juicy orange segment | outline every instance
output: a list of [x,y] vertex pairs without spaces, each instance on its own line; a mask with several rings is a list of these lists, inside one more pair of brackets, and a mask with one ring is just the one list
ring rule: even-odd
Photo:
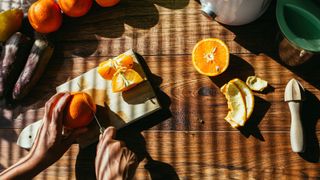
[[225,43],[219,39],[215,38],[208,38],[210,39],[206,39],[202,40],[196,44],[193,50],[192,55],[192,61],[194,66],[199,73],[209,76],[216,76],[224,72],[227,68],[229,64],[229,50]]
[[115,64],[116,64],[117,67],[125,67],[129,69],[131,69],[133,67],[134,61],[133,62],[133,57],[129,55],[122,54],[113,59]]
[[114,75],[112,79],[112,91],[115,92],[122,92],[128,90],[132,88],[143,81],[143,79],[135,70],[131,69],[119,69]]
[[134,63],[133,58],[133,57],[129,55],[122,54],[112,59],[110,59],[99,64],[98,68],[97,69],[98,73],[105,79],[107,80],[111,80],[113,76],[118,69],[125,68],[130,69],[132,68]]
[[97,71],[104,79],[108,80],[111,80],[116,71],[114,67],[111,59],[108,60],[103,62],[99,64],[98,69],[97,67]]

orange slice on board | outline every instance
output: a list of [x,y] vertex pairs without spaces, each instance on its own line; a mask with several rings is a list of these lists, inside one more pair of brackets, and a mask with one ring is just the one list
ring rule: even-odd
[[129,55],[122,54],[114,58],[100,63],[97,69],[97,71],[104,79],[108,80],[112,80],[112,78],[117,70],[121,68],[126,68],[130,69],[132,68],[134,63],[133,58],[133,57]]
[[227,68],[229,64],[229,50],[225,43],[219,39],[215,38],[208,38],[210,39],[206,39],[202,40],[196,44],[193,50],[192,55],[192,61],[194,66],[198,72],[207,76],[216,76],[224,72]]
[[113,65],[112,59],[110,59],[106,61],[100,63],[97,69],[97,71],[100,75],[102,77],[107,80],[111,80],[116,71]]
[[135,70],[131,69],[119,69],[114,75],[112,79],[112,91],[115,92],[123,92],[132,88],[143,81],[143,79]]
[[129,69],[132,69],[134,64],[133,57],[129,55],[124,54],[120,54],[120,55],[114,58],[113,60],[115,64],[116,68],[123,67],[125,67]]

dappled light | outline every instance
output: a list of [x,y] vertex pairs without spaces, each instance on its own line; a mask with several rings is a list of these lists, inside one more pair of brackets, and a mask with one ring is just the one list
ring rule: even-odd
[[[261,18],[254,22],[243,26],[227,26],[206,18],[200,13],[201,6],[199,2],[194,0],[121,0],[117,7],[103,8],[94,3],[88,14],[79,18],[63,17],[63,26],[49,37],[55,45],[54,53],[41,79],[26,98],[9,106],[4,101],[0,101],[0,171],[11,166],[29,152],[19,147],[16,142],[22,130],[28,125],[42,119],[44,112],[44,105],[56,92],[73,91],[84,91],[92,96],[97,106],[97,119],[101,121],[104,127],[115,125],[118,130],[117,138],[123,140],[131,150],[138,155],[140,162],[135,175],[135,179],[265,179],[320,178],[319,132],[320,80],[319,61],[313,60],[298,68],[287,67],[279,59],[276,45],[278,32],[275,16],[275,1]],[[95,179],[94,165],[99,129],[94,119],[89,126],[92,131],[79,140],[80,146],[74,143],[61,159],[39,174],[35,179]],[[235,78],[245,81],[252,74],[268,81],[269,87],[261,93],[254,92],[255,107],[251,116],[243,127],[237,129],[230,126],[224,119],[228,112],[227,101],[219,89],[227,82]],[[129,91],[122,93],[112,93],[111,82],[104,79],[94,69],[102,62],[125,52],[131,49],[135,52],[135,65],[141,67],[140,72],[146,80]],[[230,63],[225,72],[215,78],[202,75],[193,67],[191,53],[195,44],[204,38],[219,38],[225,42],[230,52]],[[297,154],[292,152],[290,142],[290,114],[288,106],[283,97],[286,83],[293,78],[299,80],[307,91],[307,100],[304,105],[302,119],[306,132],[306,153]],[[15,0],[2,0],[0,4],[0,10],[20,6]],[[86,77],[81,76],[86,73]]]

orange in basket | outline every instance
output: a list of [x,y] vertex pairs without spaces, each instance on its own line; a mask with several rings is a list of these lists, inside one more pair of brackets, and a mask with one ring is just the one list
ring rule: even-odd
[[227,68],[229,64],[229,50],[225,43],[219,39],[215,38],[208,38],[210,39],[206,39],[202,40],[196,44],[193,50],[192,55],[192,61],[194,66],[199,73],[209,76],[216,76],[224,72]]

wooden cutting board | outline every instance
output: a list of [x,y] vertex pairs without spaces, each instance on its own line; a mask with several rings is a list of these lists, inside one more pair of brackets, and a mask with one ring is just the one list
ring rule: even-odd
[[[96,68],[93,69],[55,88],[57,92],[85,92],[91,95],[97,107],[96,116],[102,126],[106,128],[110,126],[113,126],[119,129],[132,123],[152,113],[161,109],[161,107],[159,103],[154,90],[147,78],[146,74],[139,62],[139,60],[136,56],[133,50],[129,50],[123,54],[131,55],[134,60],[134,64],[133,69],[138,72],[145,81],[144,81],[133,88],[122,93],[113,93],[112,90],[111,81],[103,79],[98,73]],[[98,140],[99,132],[99,128],[95,120],[93,120],[88,127],[89,131],[83,136],[79,138],[78,142],[83,147],[95,142]],[[20,135],[18,142],[19,145],[24,144],[24,149],[28,146],[31,140],[33,140],[37,130],[41,123],[34,123],[38,126],[33,126],[31,130],[26,128]],[[23,142],[28,140],[28,143]]]
[[[56,88],[57,92],[85,92],[91,95],[97,107],[97,112],[96,114],[99,121],[104,127],[113,126],[118,129],[138,120],[156,111],[162,109],[156,97],[156,95],[150,83],[147,79],[146,74],[139,62],[139,60],[136,56],[133,50],[129,50],[123,54],[132,56],[134,60],[134,64],[133,69],[138,72],[145,81],[133,88],[122,93],[113,93],[112,88],[111,81],[103,79],[98,73],[96,68],[93,69],[61,85]],[[90,132],[85,134],[85,136],[80,138],[79,143],[82,145],[90,144],[99,134],[99,128],[94,120],[89,126]]]

